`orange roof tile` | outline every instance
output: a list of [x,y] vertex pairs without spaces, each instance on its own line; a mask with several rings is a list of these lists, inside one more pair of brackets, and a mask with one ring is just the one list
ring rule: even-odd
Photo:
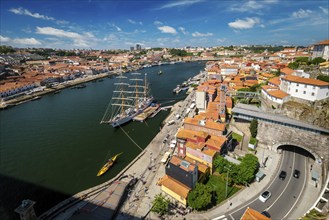
[[192,148],[196,150],[203,151],[201,150],[205,147],[205,143],[200,143],[196,144],[188,141],[187,143],[186,141],[186,147]]
[[268,81],[268,82],[277,86],[279,86],[281,82],[280,79],[280,77],[275,77],[271,79]]
[[270,89],[271,90],[278,90],[278,87],[275,86],[265,85],[261,87],[262,89],[266,91]]
[[271,219],[263,215],[255,210],[248,207],[244,213],[240,220],[271,220]]
[[215,136],[213,135],[206,141],[206,145],[210,145],[215,147],[219,147],[217,148],[220,149],[226,141],[226,137]]
[[218,151],[212,150],[214,149],[204,148],[202,152],[207,155],[213,157],[214,157],[217,152]]
[[326,40],[322,41],[321,41],[315,44],[316,45],[329,45],[329,39]]
[[197,119],[193,118],[185,118],[184,120],[184,124],[191,124],[199,126],[201,126],[212,129],[221,131],[225,131],[225,124],[222,124],[214,122],[210,120],[207,120],[205,121],[205,125],[200,125],[199,122],[201,122]]
[[280,69],[280,72],[285,74],[286,75],[290,75],[294,72],[296,72],[294,70],[288,67],[284,67],[286,68]]
[[266,92],[271,96],[281,99],[284,99],[282,98],[286,97],[290,95],[280,90],[271,90]]
[[193,163],[197,165],[198,169],[198,171],[203,172],[201,173],[206,173],[206,172],[209,167],[207,165],[200,163],[197,161],[187,156],[183,159],[191,163]]
[[177,166],[178,166],[182,169],[186,171],[193,172],[195,168],[195,165],[193,164],[189,164],[189,166],[188,167],[182,166],[181,165],[182,161],[184,161],[183,159],[177,156],[173,155],[170,160],[170,164],[171,163]]
[[169,189],[178,195],[185,199],[187,198],[189,191],[190,193],[191,188],[181,183],[176,180],[169,177],[170,176],[165,175],[159,182],[159,184],[164,186],[165,187]]
[[282,77],[281,80],[287,80],[287,81],[299,83],[304,84],[319,86],[329,86],[329,83],[327,82],[315,79],[305,78],[300,77],[296,76],[285,76],[287,77]]
[[182,128],[180,128],[176,136],[177,138],[186,139],[188,138],[194,140],[198,137],[200,137],[206,139],[209,135],[208,133],[201,131],[194,131]]

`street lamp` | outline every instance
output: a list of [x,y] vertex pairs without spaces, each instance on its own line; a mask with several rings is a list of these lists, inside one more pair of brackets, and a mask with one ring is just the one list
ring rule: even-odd
[[[227,198],[228,190],[228,177],[230,169],[230,165],[227,170],[227,174],[226,183],[226,191],[225,198]],[[226,168],[226,167],[225,166],[225,168]]]

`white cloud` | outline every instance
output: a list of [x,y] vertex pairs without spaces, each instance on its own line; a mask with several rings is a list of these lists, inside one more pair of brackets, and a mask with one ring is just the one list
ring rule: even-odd
[[37,40],[34,38],[15,38],[17,39],[13,39],[13,41],[15,44],[26,45],[41,45],[41,42]]
[[131,19],[128,19],[128,22],[132,24],[137,24],[142,25],[143,23],[142,22],[138,22]]
[[0,36],[0,41],[1,43],[5,43],[10,41],[10,38],[2,36],[1,34]]
[[71,39],[77,38],[81,38],[83,37],[79,34],[74,32],[66,31],[63,30],[50,27],[37,27],[36,29],[36,33],[46,35],[48,35],[60,37],[73,38]]
[[56,36],[57,37],[64,38],[68,38],[74,41],[74,46],[81,47],[89,47],[91,41],[97,41],[92,33],[88,32],[83,33],[85,34],[81,34],[74,32],[67,31],[50,27],[37,27],[36,29],[36,33],[44,35]]
[[163,33],[176,34],[177,34],[177,32],[175,28],[168,26],[162,26],[160,27],[157,28]]
[[312,13],[312,11],[307,9],[308,10],[301,9],[297,10],[299,11],[293,12],[292,17],[299,18],[304,18],[310,16]]
[[328,8],[325,8],[321,6],[318,7],[322,10],[322,12],[328,15]]
[[230,11],[247,12],[253,12],[256,10],[264,8],[270,4],[273,4],[278,2],[278,0],[266,0],[262,1],[250,0],[242,4],[241,3],[237,4],[235,4],[231,5],[229,9]]
[[159,8],[159,9],[163,9],[177,7],[187,6],[201,2],[205,1],[203,0],[179,0],[181,1],[176,1],[169,3],[166,4]]
[[30,16],[38,19],[49,20],[56,20],[52,17],[47,16],[37,13],[33,13],[28,10],[21,7],[19,8],[13,8],[9,10],[11,12],[15,14],[24,15]]
[[196,37],[202,37],[213,36],[213,33],[208,33],[210,32],[206,33],[195,32],[191,34],[193,35],[191,36]]
[[154,21],[154,25],[161,25],[164,24],[160,21]]
[[178,29],[185,35],[189,34],[188,33],[184,27],[179,27]]
[[122,31],[122,29],[116,25],[114,24],[113,23],[113,27],[115,27],[117,31],[120,31],[118,32]]
[[236,21],[228,23],[228,24],[231,28],[238,29],[249,29],[254,27],[255,25],[260,23],[260,22],[259,18],[250,18],[248,17],[243,20],[244,19],[237,19]]
[[34,46],[41,45],[41,42],[37,40],[34,38],[16,38],[12,39],[8,37],[5,37],[0,35],[0,41],[1,43],[5,43],[9,44],[13,46]]
[[218,40],[217,38],[217,42],[223,43],[224,42],[228,40],[225,38],[219,38]]

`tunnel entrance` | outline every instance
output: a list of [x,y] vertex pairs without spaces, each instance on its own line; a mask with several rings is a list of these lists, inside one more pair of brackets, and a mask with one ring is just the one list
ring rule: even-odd
[[277,147],[277,151],[279,152],[286,151],[294,152],[304,156],[313,160],[316,161],[317,158],[320,158],[316,154],[308,149],[306,149],[302,147],[294,145],[281,145]]

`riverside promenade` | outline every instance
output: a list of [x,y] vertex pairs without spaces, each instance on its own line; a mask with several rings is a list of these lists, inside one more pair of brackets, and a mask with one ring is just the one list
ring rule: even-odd
[[102,73],[95,75],[91,75],[83,78],[79,78],[69,81],[65,84],[60,84],[51,88],[47,88],[42,91],[37,92],[33,92],[35,93],[29,95],[25,94],[15,98],[5,101],[0,102],[0,109],[4,109],[8,107],[16,106],[36,99],[36,98],[40,98],[44,95],[53,93],[60,90],[76,86],[78,85],[103,78],[116,74],[115,72],[105,72],[107,73]]
[[[184,111],[190,104],[194,95],[193,91],[185,100],[177,103],[172,108],[171,113],[166,119],[162,128],[160,131],[143,151],[123,170],[114,178],[102,184],[86,190],[75,195],[65,200],[41,215],[38,219],[78,219],[77,215],[86,207],[91,204],[97,205],[100,207],[83,213],[83,219],[98,219],[95,212],[100,209],[104,210],[103,204],[110,205],[118,207],[119,203],[123,202],[123,206],[116,218],[127,219],[128,215],[133,218],[136,217],[141,217],[149,211],[150,206],[145,207],[140,205],[144,198],[149,198],[149,204],[156,194],[160,193],[160,188],[154,184],[159,176],[162,177],[160,172],[164,172],[164,166],[160,161],[165,152],[169,150],[173,151],[169,146],[170,142],[175,136],[178,129],[182,124],[183,116],[177,121],[175,117],[176,113],[183,115]],[[130,183],[133,179],[138,180],[130,193],[125,198],[125,194],[122,190],[121,196],[123,201],[119,200],[114,201],[118,204],[110,204],[111,197],[103,198],[103,202],[96,201],[97,198],[108,189],[120,181],[124,184]],[[109,209],[110,216],[108,215],[106,219],[113,218],[117,210]],[[170,125],[166,123],[171,120],[175,120],[175,124]],[[125,213],[125,215],[120,215],[121,211]]]

